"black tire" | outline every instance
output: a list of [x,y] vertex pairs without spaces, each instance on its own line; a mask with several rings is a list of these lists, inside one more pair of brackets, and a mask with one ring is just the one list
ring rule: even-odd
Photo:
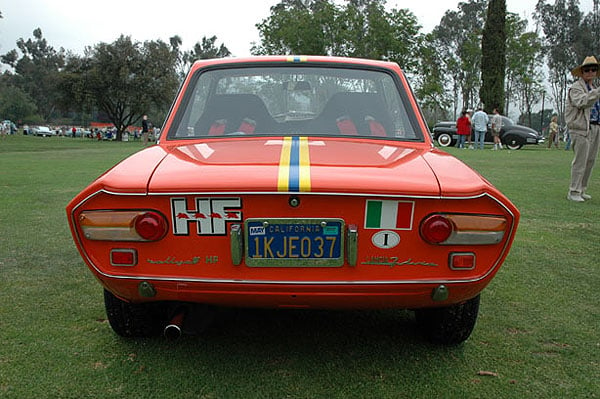
[[480,299],[479,295],[463,303],[447,307],[439,308],[429,308],[416,310],[416,316],[417,322],[424,335],[433,343],[447,345],[457,345],[465,341],[471,334],[475,326],[478,314]]
[[504,138],[504,144],[508,149],[513,150],[518,150],[522,148],[523,146],[523,141],[518,138],[514,136],[508,136]]
[[116,334],[125,337],[151,337],[160,335],[165,321],[159,305],[151,303],[147,304],[133,304],[121,300],[108,291],[104,289],[104,298],[107,317],[111,327]]
[[437,137],[437,143],[442,147],[447,147],[453,144],[453,142],[452,135],[447,133],[440,133]]

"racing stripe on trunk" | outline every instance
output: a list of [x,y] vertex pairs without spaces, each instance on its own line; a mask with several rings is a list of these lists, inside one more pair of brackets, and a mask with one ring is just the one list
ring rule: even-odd
[[308,142],[308,137],[285,137],[283,141],[282,149],[280,158],[278,180],[278,191],[290,191],[295,192],[306,191],[310,191],[311,187],[310,170],[310,162]]

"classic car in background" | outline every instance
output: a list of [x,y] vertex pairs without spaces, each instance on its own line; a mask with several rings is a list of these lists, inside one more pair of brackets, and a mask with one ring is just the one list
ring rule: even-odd
[[454,345],[468,339],[476,323],[481,291],[489,284],[508,254],[519,222],[519,211],[503,194],[461,161],[435,148],[403,72],[396,63],[344,58],[276,56],[198,61],[192,67],[167,118],[158,144],[130,156],[94,181],[69,203],[66,210],[75,243],[90,270],[103,286],[107,316],[113,330],[121,336],[149,336],[163,331],[169,338],[195,329],[215,306],[342,309],[394,308],[412,309],[425,335],[434,342]]
[[57,135],[56,134],[56,132],[48,127],[49,126],[38,126],[31,129],[31,134],[35,136],[49,137]]
[[[508,149],[515,150],[521,149],[525,144],[538,144],[543,142],[544,138],[534,130],[528,127],[516,124],[508,117],[502,115],[502,128],[500,134],[501,141]],[[436,123],[433,129],[433,138],[439,146],[446,147],[455,145],[457,141],[456,126],[456,121],[444,121]],[[485,138],[485,142],[489,143],[493,143],[493,139],[491,133],[491,122],[493,115],[489,115],[489,120],[488,127]]]

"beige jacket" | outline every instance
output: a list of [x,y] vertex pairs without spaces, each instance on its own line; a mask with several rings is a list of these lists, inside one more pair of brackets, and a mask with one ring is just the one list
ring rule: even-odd
[[570,134],[585,136],[588,134],[591,108],[598,99],[600,99],[600,88],[596,88],[592,85],[592,90],[588,91],[584,80],[580,77],[571,87],[568,93],[565,112],[565,118]]

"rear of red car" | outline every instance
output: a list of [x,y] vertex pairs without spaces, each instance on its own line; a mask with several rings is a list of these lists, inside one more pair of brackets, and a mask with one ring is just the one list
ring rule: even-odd
[[95,181],[68,205],[67,211],[75,241],[86,263],[105,288],[105,301],[111,326],[122,336],[149,335],[168,325],[167,334],[181,328],[193,318],[201,318],[209,305],[294,308],[417,308],[418,319],[428,336],[438,342],[459,343],[468,337],[475,323],[480,293],[496,273],[508,253],[518,222],[519,212],[498,190],[455,158],[434,149],[406,81],[396,64],[322,57],[312,58],[269,57],[256,59],[210,61],[194,66],[162,130],[167,133],[159,145],[135,154]]

